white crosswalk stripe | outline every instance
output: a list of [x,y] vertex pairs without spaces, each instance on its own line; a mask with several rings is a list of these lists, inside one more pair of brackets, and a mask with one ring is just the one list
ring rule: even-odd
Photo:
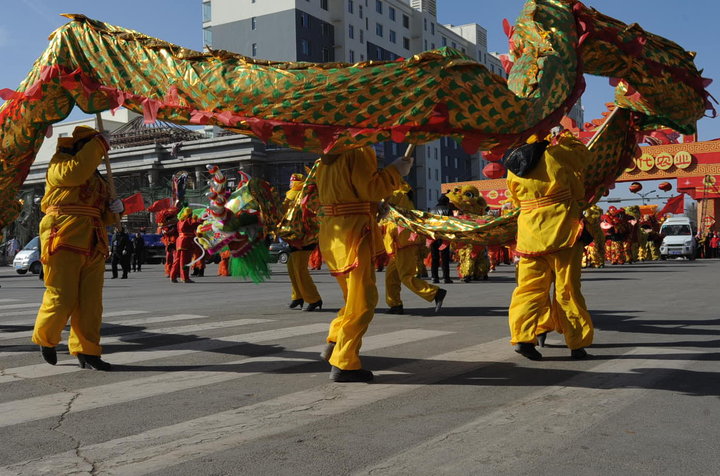
[[[26,307],[36,307],[32,310],[28,311],[22,311],[23,315],[32,315],[32,318],[27,317],[22,319],[10,320],[2,319],[2,325],[33,325],[35,320],[34,317],[36,315],[40,305],[36,303],[31,306],[29,305]],[[122,311],[103,312],[103,319],[106,319],[110,317],[114,317],[129,316],[143,314],[147,314],[149,311],[135,310],[126,310]],[[12,316],[16,316],[21,314],[20,312],[9,312],[7,313],[0,313],[0,317]]]

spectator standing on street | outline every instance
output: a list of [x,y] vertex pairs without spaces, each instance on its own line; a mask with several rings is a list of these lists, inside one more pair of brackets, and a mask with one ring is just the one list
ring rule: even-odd
[[712,258],[716,258],[720,257],[720,234],[717,232],[715,232],[710,240],[710,242],[712,253]]
[[132,272],[141,272],[141,268],[145,258],[145,243],[141,233],[137,232],[133,241],[133,248],[134,250],[132,264]]
[[112,279],[116,279],[118,276],[118,264],[120,264],[122,271],[121,279],[127,279],[130,268],[133,250],[133,243],[131,238],[122,226],[116,228],[111,245],[111,255]]
[[[431,270],[432,282],[436,284],[440,282],[439,273],[439,268],[442,268],[443,281],[447,284],[454,283],[450,277],[450,243],[437,238],[430,244],[431,260]],[[452,211],[453,207],[447,195],[443,194],[439,198],[435,208],[430,212],[434,214],[448,217],[453,215]]]

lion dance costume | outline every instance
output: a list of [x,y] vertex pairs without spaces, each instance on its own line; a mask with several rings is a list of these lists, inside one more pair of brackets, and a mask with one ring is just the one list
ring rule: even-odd
[[604,267],[605,255],[605,236],[601,227],[600,221],[603,214],[601,209],[597,205],[593,205],[584,212],[586,229],[592,236],[593,241],[584,248],[582,263],[583,268],[591,267],[600,268]]
[[[464,244],[456,243],[455,245],[457,252],[459,264],[457,269],[460,278],[467,282],[476,279],[487,280],[490,268],[490,264],[485,246]],[[487,203],[475,186],[470,185],[466,185],[461,188],[457,188],[447,194],[448,198],[460,213],[459,217],[468,220],[472,220],[481,223],[485,220],[481,216],[485,214],[487,207]]]

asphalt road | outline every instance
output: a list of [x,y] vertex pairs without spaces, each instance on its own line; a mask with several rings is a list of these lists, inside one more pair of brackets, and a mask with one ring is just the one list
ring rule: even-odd
[[328,365],[317,358],[329,322],[342,303],[338,286],[326,271],[313,272],[325,305],[321,313],[289,310],[289,281],[282,265],[273,265],[272,281],[259,285],[215,276],[216,265],[194,284],[173,284],[163,277],[160,265],[151,265],[126,280],[106,280],[103,340],[106,359],[115,366],[111,373],[81,370],[62,344],[57,367],[46,365],[29,338],[44,288],[36,276],[17,276],[11,268],[0,268],[0,474],[317,475],[357,474],[426,475],[508,474],[637,475],[720,474],[719,376],[720,318],[718,311],[720,260],[677,261],[608,267],[583,274],[583,289],[597,329],[590,361],[572,361],[559,335],[550,335],[542,362],[531,362],[514,353],[508,342],[507,308],[514,285],[513,267],[502,266],[487,282],[449,284],[445,308],[436,316],[428,303],[404,290],[405,316],[384,315],[384,273],[377,274],[381,303],[363,345],[363,363],[377,375],[373,384],[336,384],[328,381]]

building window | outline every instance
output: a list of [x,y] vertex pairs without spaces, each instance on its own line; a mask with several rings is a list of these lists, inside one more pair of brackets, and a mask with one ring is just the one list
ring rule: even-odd
[[360,59],[361,63],[363,61],[365,61],[365,55],[363,54],[360,55]]
[[403,37],[403,47],[404,49],[409,50],[410,48],[410,39],[406,37]]
[[322,23],[321,26],[321,34],[323,37],[330,36],[330,25],[326,23]]
[[428,50],[428,44],[427,40],[424,40],[424,50]]
[[309,15],[306,13],[301,13],[300,16],[300,22],[301,26],[305,28],[309,28],[310,26],[310,22]]
[[425,18],[423,19],[424,23],[424,31],[427,31],[427,19]]
[[360,19],[361,19],[365,18],[363,16],[363,9],[362,5],[359,5],[359,15]]
[[361,44],[364,43],[364,30],[360,29],[362,30],[359,30],[359,39]]
[[432,21],[430,24],[431,28],[431,34],[434,35],[435,33],[435,25]]
[[251,56],[255,57],[257,54],[257,45],[256,43],[252,43],[252,48],[251,46],[252,51]]
[[252,30],[256,30],[256,17],[252,17],[251,20],[251,28]]
[[204,28],[203,31],[203,41],[205,46],[211,46],[212,44],[212,33],[211,28]]
[[350,63],[354,63],[355,61],[355,54],[353,50],[349,50],[348,54],[348,58]]
[[443,47],[446,47],[447,45],[447,38],[444,37],[444,35],[441,39],[441,43]]
[[381,60],[382,60],[382,51],[380,47],[376,47],[376,59]]
[[396,37],[396,32],[392,30],[389,30],[389,40],[391,43],[395,43],[397,42]]
[[305,55],[309,55],[310,53],[310,45],[308,40],[306,39],[301,39],[300,43],[301,49],[301,53]]
[[354,26],[352,25],[348,25],[348,35],[350,39],[354,39]]
[[428,179],[431,179],[432,178],[431,174],[431,170],[432,169],[428,168]]
[[453,41],[452,44],[452,48],[456,49],[457,45],[456,46],[456,42]]
[[403,13],[402,18],[403,27],[408,28],[409,28],[409,17]]
[[458,166],[458,159],[456,156],[454,159],[454,166],[457,170]]
[[431,49],[434,50],[435,48],[435,43],[431,43]]
[[331,61],[330,54],[330,50],[327,48],[322,48],[322,62],[327,62]]
[[348,0],[348,13],[353,14],[354,12],[354,1],[352,0]]
[[449,160],[447,155],[445,155],[444,158],[444,166],[447,167],[448,167],[449,163]]
[[439,180],[439,169],[435,169],[435,179],[438,180]]
[[328,0],[321,0],[320,3],[320,5],[322,9],[327,11],[328,9]]
[[203,22],[207,22],[211,21],[212,17],[212,9],[211,5],[213,5],[209,2],[207,2],[202,4],[202,6]]
[[376,25],[376,32],[377,36],[382,37],[383,37],[383,25],[378,23]]
[[396,19],[396,12],[395,8],[391,7],[389,7],[388,10],[389,14],[389,18],[393,21],[397,20]]
[[381,0],[376,0],[376,9],[377,13],[382,14],[383,6]]

